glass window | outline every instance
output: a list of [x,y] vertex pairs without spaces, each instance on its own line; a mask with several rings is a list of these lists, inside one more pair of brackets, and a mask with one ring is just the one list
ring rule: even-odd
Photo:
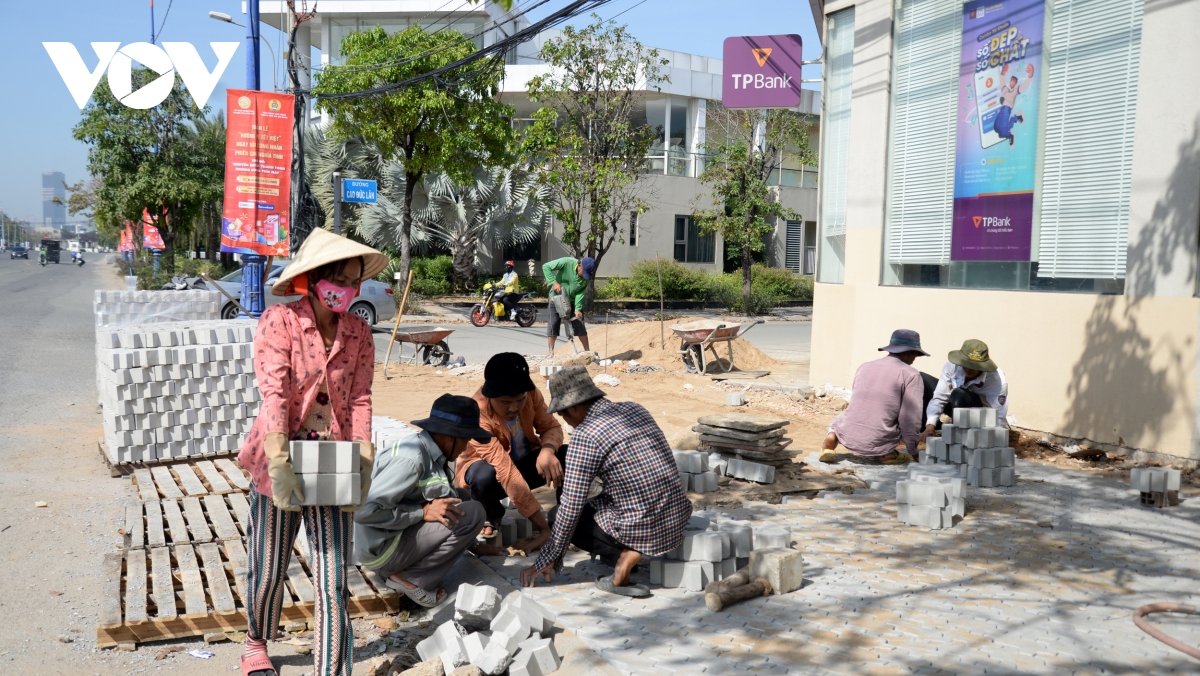
[[541,239],[535,239],[527,243],[510,246],[505,249],[504,256],[506,260],[520,261],[525,260],[531,260],[540,261],[542,257],[541,254]]
[[339,19],[331,19],[331,44],[332,42],[331,61],[335,64],[342,64],[342,52],[341,47],[343,39],[353,32],[357,30],[356,20],[352,18],[341,18]]
[[675,223],[675,237],[674,256],[677,261],[689,263],[713,263],[715,259],[715,233],[702,234],[699,227],[694,224],[690,216],[676,216]]
[[688,147],[688,106],[686,98],[672,97],[670,101],[670,119],[669,162],[668,171],[669,175],[684,176],[689,176]]
[[637,211],[630,211],[629,225],[628,227],[629,233],[628,242],[630,246],[636,246],[637,244],[638,235],[639,215]]
[[824,112],[822,119],[824,131],[820,156],[824,174],[820,190],[820,235],[817,280],[824,283],[842,283],[844,278],[849,128],[850,124],[854,45],[855,8],[851,7],[827,16],[827,50],[826,54]]
[[645,122],[651,129],[655,130],[654,140],[648,152],[651,157],[647,164],[646,171],[650,173],[665,173],[665,139],[667,119],[667,97],[648,98],[645,103],[646,116]]

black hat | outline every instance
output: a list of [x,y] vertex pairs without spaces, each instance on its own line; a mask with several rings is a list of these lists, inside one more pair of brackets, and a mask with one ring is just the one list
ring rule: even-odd
[[492,398],[518,395],[535,390],[535,386],[530,377],[528,363],[522,355],[513,352],[497,353],[487,362],[484,373],[485,381],[482,388],[482,393],[485,397]]
[[412,421],[412,424],[421,428],[430,433],[447,435],[458,438],[467,438],[486,443],[492,439],[492,435],[479,426],[480,413],[478,405],[471,397],[447,394],[443,394],[433,404],[430,416],[426,419]]
[[898,329],[893,332],[890,340],[889,345],[879,348],[879,351],[884,351],[894,354],[900,354],[908,352],[916,352],[924,356],[930,355],[921,348],[919,334],[915,331],[903,329]]

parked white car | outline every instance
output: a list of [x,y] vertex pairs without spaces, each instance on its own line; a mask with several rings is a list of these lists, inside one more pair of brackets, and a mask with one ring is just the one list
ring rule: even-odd
[[[361,317],[370,325],[393,318],[396,310],[392,287],[374,280],[365,280],[353,302],[349,311]],[[271,290],[288,262],[274,263],[264,287],[265,303],[267,307],[275,304],[294,301],[302,297],[297,295],[280,297],[272,294]],[[215,282],[231,296],[240,301],[242,270],[238,269]],[[240,310],[231,302],[225,299],[220,316],[225,319],[237,318]]]

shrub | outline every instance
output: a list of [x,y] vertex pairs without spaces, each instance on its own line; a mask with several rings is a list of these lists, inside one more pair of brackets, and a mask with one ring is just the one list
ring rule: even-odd
[[[668,300],[705,300],[709,297],[710,276],[705,272],[687,267],[672,259],[660,260],[661,268],[663,297]],[[600,298],[626,298],[659,299],[659,287],[658,268],[656,261],[647,259],[634,263],[631,267],[631,277],[611,279],[597,294]]]
[[453,259],[447,255],[430,258],[412,258],[413,280],[413,293],[423,296],[447,295],[454,290],[453,277]]
[[[752,290],[761,292],[781,299],[794,300],[808,300],[812,298],[812,283],[811,278],[799,276],[784,268],[777,268],[756,264],[752,268]],[[740,281],[741,274],[739,269],[735,274]]]
[[778,305],[778,297],[755,288],[752,281],[752,287],[749,304],[746,305],[742,290],[740,273],[729,273],[714,277],[710,291],[712,298],[723,305],[729,312],[753,316],[768,313]]

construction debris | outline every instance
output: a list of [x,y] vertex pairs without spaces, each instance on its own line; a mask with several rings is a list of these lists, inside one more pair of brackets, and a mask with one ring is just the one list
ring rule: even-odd
[[1164,467],[1137,467],[1130,470],[1130,482],[1133,489],[1139,491],[1140,504],[1155,507],[1178,506],[1179,502],[1178,492],[1180,488],[1182,474],[1180,470]]
[[[450,674],[458,667],[473,665],[486,675],[496,676],[507,671],[511,675],[545,676],[557,670],[560,662],[551,640],[542,636],[552,630],[556,616],[530,598],[518,593],[499,603],[499,592],[490,586],[464,584],[460,588],[455,607],[455,620],[444,622],[429,637],[417,644],[416,650],[422,661],[440,660],[445,674]],[[471,627],[485,627],[477,631],[469,631],[463,620]]]
[[949,528],[955,525],[955,517],[960,519],[965,515],[967,480],[958,476],[956,468],[924,465],[909,465],[908,480],[896,482],[896,507],[899,520],[909,525],[935,529]]

